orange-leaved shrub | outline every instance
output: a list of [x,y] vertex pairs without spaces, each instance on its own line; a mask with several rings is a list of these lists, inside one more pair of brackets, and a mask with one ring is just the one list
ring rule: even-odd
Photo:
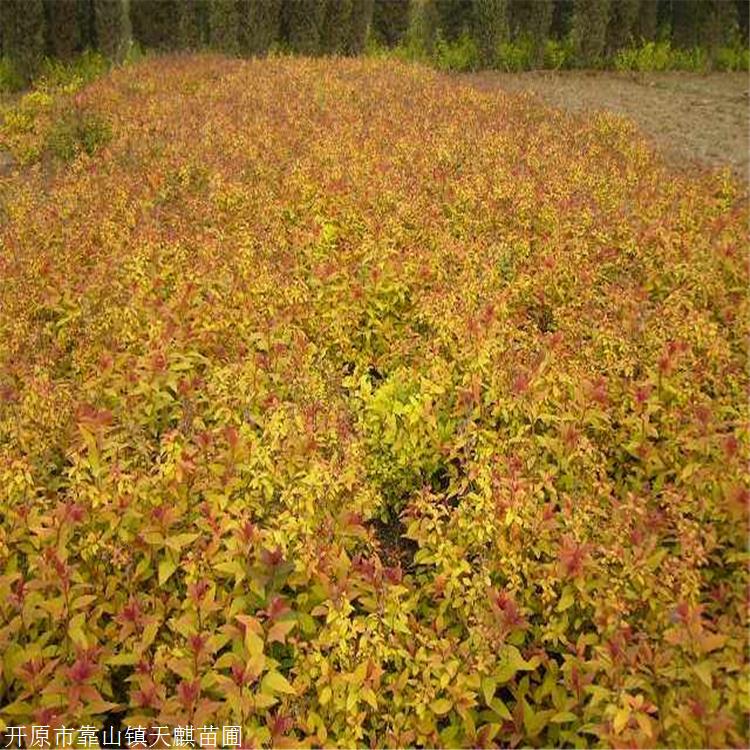
[[[4,121],[0,141],[22,149],[23,164],[0,180],[0,728],[25,724],[81,726],[120,713],[124,725],[241,725],[246,746],[747,746],[748,694],[747,195],[730,174],[668,168],[629,123],[612,115],[569,116],[526,97],[477,92],[426,69],[370,60],[237,60],[200,56],[160,58],[136,64]],[[106,143],[96,148],[70,146],[61,160],[45,159],[56,112],[73,106],[81,122],[106,122]]]

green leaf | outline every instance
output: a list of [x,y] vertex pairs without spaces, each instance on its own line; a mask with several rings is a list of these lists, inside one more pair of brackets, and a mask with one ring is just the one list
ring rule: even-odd
[[442,716],[448,713],[453,707],[453,703],[449,699],[445,698],[438,698],[440,699],[433,700],[430,704],[430,708],[436,716]]
[[31,714],[32,709],[29,703],[24,701],[19,700],[3,707],[3,714],[7,716],[27,716]]
[[177,564],[170,555],[160,561],[158,568],[158,581],[160,586],[164,585],[166,582],[176,570]]
[[508,721],[512,721],[513,717],[510,711],[504,702],[498,698],[493,698],[488,703],[489,707],[501,718]]
[[495,679],[498,684],[503,684],[513,679],[518,670],[516,666],[512,664],[503,664],[495,670],[494,675]]
[[658,568],[662,561],[668,553],[668,550],[665,548],[660,548],[650,556],[646,561],[646,567],[650,570],[655,570]]
[[573,713],[569,711],[564,711],[557,713],[550,718],[550,723],[558,724],[565,723],[577,720],[578,717]]
[[369,687],[364,687],[362,690],[362,696],[364,699],[370,706],[373,710],[377,710],[378,706],[377,697],[373,689]]
[[184,547],[194,542],[200,535],[199,533],[184,533],[165,538],[165,545],[170,548],[178,552]]
[[139,647],[141,653],[145,651],[151,644],[154,640],[159,628],[159,622],[151,622],[145,626]]
[[126,666],[134,665],[138,662],[139,658],[136,654],[128,653],[124,653],[120,654],[117,654],[107,658],[104,661],[105,664],[113,666]]
[[573,588],[567,585],[564,590],[556,608],[558,612],[562,612],[568,609],[574,604],[575,600],[575,594]]
[[5,648],[2,654],[2,674],[6,683],[9,684],[13,681],[16,668],[26,660],[25,650],[17,643],[10,643]]
[[495,679],[488,677],[482,678],[481,685],[482,691],[485,702],[489,707],[490,702],[494,696],[496,690],[497,684]]
[[70,620],[68,627],[68,634],[72,642],[77,646],[83,649],[87,648],[89,644],[83,629],[86,619],[86,613],[79,613]]
[[278,693],[295,694],[296,691],[283,675],[276,671],[269,671],[263,678],[261,682],[261,692],[266,693]]
[[256,709],[264,709],[272,706],[278,702],[278,699],[272,695],[265,693],[258,693],[253,696],[253,699]]

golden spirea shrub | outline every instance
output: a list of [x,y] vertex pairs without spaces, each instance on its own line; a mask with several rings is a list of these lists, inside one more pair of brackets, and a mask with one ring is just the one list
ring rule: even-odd
[[86,87],[22,102],[0,136],[26,165],[1,179],[0,272],[0,724],[99,725],[105,715],[122,711],[124,725],[240,725],[246,746],[747,746],[748,662],[747,195],[728,174],[669,170],[628,122],[603,113],[582,118],[546,108],[528,97],[480,93],[424,69],[368,60],[230,60],[207,56],[162,58],[122,69]]

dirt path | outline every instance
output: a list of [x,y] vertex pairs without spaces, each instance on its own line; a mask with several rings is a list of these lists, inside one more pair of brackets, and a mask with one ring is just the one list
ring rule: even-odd
[[743,73],[717,73],[705,75],[679,72],[647,74],[633,74],[609,72],[543,72],[516,74],[484,72],[460,76],[468,83],[484,90],[499,88],[509,91],[526,91],[536,94],[546,103],[576,111],[608,109],[633,119],[645,134],[654,140],[672,162],[679,166],[695,164],[714,166],[730,165],[737,174],[747,181],[749,160],[748,130],[750,122],[749,94],[749,77]]

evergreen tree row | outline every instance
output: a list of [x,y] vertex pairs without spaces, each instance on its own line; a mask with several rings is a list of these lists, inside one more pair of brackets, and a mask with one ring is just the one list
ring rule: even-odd
[[540,65],[547,38],[571,40],[580,65],[592,65],[634,42],[654,40],[659,30],[668,29],[672,43],[681,47],[701,46],[710,49],[726,44],[731,34],[740,32],[746,45],[748,41],[748,0],[0,0],[0,49],[22,75],[30,78],[45,56],[66,60],[86,48],[97,49],[114,60],[123,55],[129,38],[146,48],[162,50],[191,50],[208,47],[231,54],[262,55],[276,42],[297,53],[355,55],[363,51],[368,32],[380,43],[392,47],[415,34],[429,51],[438,36],[451,42],[468,33],[476,43],[483,65],[491,65],[499,43],[522,39],[531,48],[533,64]]
[[28,78],[37,70],[45,56],[66,60],[85,49],[95,49],[116,60],[124,54],[127,39],[131,39],[145,48],[161,50],[192,50],[207,47],[231,54],[263,55],[277,42],[298,53],[356,55],[363,51],[373,12],[374,0],[0,0],[0,51],[12,60],[19,73]]
[[490,65],[499,44],[521,40],[530,47],[532,67],[542,66],[545,43],[550,39],[571,41],[577,65],[584,67],[593,66],[612,58],[621,48],[665,38],[678,48],[700,47],[711,53],[720,47],[732,43],[738,36],[746,47],[749,41],[748,28],[750,5],[747,0],[410,0],[376,2],[373,17],[373,35],[383,43],[392,44],[405,34],[413,34],[419,37],[419,43],[429,52],[437,36],[451,42],[466,34],[476,42],[483,65]]

